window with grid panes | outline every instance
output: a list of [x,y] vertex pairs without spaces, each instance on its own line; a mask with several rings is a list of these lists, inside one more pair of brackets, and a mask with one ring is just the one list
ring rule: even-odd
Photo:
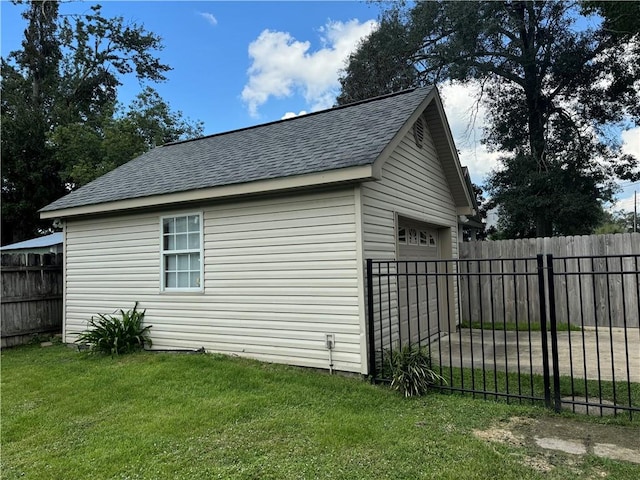
[[162,217],[162,284],[163,290],[202,290],[202,217],[200,213],[187,215],[167,217]]

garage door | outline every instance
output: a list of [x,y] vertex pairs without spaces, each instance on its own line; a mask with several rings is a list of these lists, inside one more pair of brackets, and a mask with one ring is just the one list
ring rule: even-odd
[[439,259],[440,246],[438,240],[438,233],[436,229],[424,223],[400,217],[398,223],[397,236],[399,268],[399,320],[401,340],[403,344],[408,340],[413,343],[426,340],[429,336],[438,330],[438,307],[439,287],[436,273],[439,267],[438,263],[432,261]]

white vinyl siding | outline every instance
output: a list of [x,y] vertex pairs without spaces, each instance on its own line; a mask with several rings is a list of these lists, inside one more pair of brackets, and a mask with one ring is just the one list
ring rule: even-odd
[[[450,244],[450,255],[440,235],[435,239],[442,257],[457,257],[457,210],[442,165],[438,157],[430,131],[425,122],[421,146],[417,146],[412,129],[408,132],[383,166],[380,181],[364,183],[361,188],[363,219],[364,257],[376,260],[392,260],[399,259],[397,240],[407,245],[409,240],[409,229],[398,232],[397,218],[402,217],[425,223],[434,231],[447,232],[446,239]],[[374,290],[374,314],[377,319],[375,337],[378,346],[381,329],[384,340],[397,338],[398,298],[398,284],[393,277],[388,281],[384,280]],[[395,264],[381,264],[381,274],[396,273]],[[393,331],[390,337],[389,328]]]
[[66,228],[66,278],[67,282],[65,340],[71,342],[93,314],[131,308],[137,300],[146,312],[145,322],[150,325],[154,349],[204,348],[210,351],[242,355],[262,360],[327,369],[329,364],[324,335],[335,334],[334,369],[361,372],[361,338],[359,312],[355,206],[354,188],[341,190],[213,204],[203,209],[204,291],[200,294],[166,291],[161,293],[159,218],[191,214],[189,210],[166,211],[87,220],[68,220]]
[[363,183],[362,188],[362,203],[364,222],[364,249],[365,257],[379,260],[396,259],[396,231],[395,214],[440,227],[451,227],[452,255],[457,257],[457,223],[456,208],[441,164],[438,158],[429,129],[424,126],[422,149],[417,147],[412,132],[407,133],[404,138],[382,167],[381,181]]

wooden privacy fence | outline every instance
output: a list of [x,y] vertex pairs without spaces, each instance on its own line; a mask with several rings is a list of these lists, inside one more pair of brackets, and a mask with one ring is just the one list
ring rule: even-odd
[[534,257],[539,254],[552,254],[556,257],[587,256],[599,256],[629,254],[640,254],[640,233],[619,234],[555,237],[493,241],[480,241],[464,242],[459,244],[459,258],[464,259],[489,259]]
[[62,326],[63,302],[63,295],[62,254],[46,254],[42,255],[32,254],[2,254],[1,259],[1,276],[2,286],[1,309],[1,327],[0,332],[1,346],[5,347],[27,343],[34,334],[40,333],[61,332]]
[[[533,272],[538,267],[533,260],[537,254],[553,255],[553,268],[557,277],[554,286],[555,300],[559,323],[574,323],[573,316],[579,315],[584,326],[609,325],[615,327],[638,326],[640,279],[639,273],[640,233],[633,233],[494,241],[460,243],[459,254],[461,261],[459,284],[461,311],[461,321],[512,321],[519,318],[527,318],[530,312],[539,312],[539,285],[534,276],[523,277],[516,274],[523,271]],[[548,284],[544,284],[546,298],[548,298]]]

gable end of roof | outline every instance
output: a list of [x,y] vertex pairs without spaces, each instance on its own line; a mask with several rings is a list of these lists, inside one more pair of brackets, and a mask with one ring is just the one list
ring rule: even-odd
[[[464,181],[435,86],[411,89],[293,118],[164,145],[151,150],[45,207],[40,211],[42,218],[66,217],[164,205],[281,190],[349,182],[359,182],[379,178],[379,168],[417,118],[425,112],[427,124],[437,132],[444,132],[444,139],[438,144],[450,166],[449,181],[462,183],[462,191],[457,184],[453,188],[456,205],[465,205]],[[434,103],[436,107],[434,118],[427,116]]]

